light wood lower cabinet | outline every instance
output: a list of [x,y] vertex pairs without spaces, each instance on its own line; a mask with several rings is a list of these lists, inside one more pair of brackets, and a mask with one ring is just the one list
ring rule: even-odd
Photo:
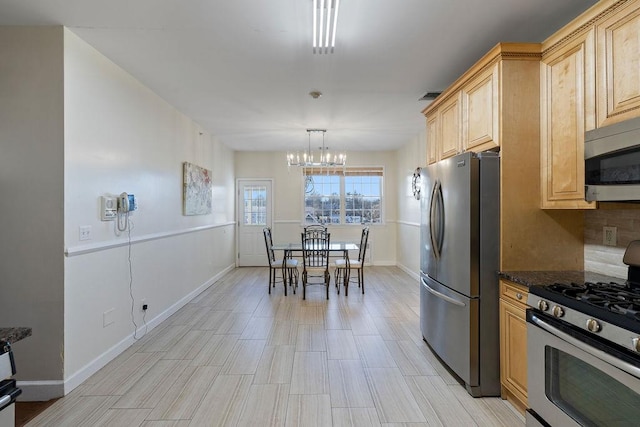
[[527,339],[525,315],[527,294],[526,288],[511,282],[500,280],[500,299],[499,303],[500,325],[500,347],[501,397],[510,401],[517,409],[523,413],[527,407]]

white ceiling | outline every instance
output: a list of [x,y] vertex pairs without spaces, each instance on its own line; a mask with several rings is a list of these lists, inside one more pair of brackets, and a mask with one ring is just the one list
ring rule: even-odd
[[[541,41],[597,1],[589,0],[341,0],[336,46],[334,54],[314,54],[311,47],[312,0],[0,0],[0,25],[64,25],[234,150],[292,150],[307,147],[307,128],[326,128],[327,145],[334,149],[357,150],[383,150],[401,147],[424,130],[424,119],[420,112],[429,102],[417,100],[428,91],[441,91],[499,41]],[[320,90],[324,96],[314,100],[308,95],[311,90]]]

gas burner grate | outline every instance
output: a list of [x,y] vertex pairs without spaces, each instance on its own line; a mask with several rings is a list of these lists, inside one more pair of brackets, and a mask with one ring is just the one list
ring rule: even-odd
[[640,321],[640,289],[624,284],[613,282],[587,282],[583,283],[574,283],[566,284],[558,283],[547,286],[548,290],[560,294],[569,299],[579,301],[592,306],[606,309],[614,313],[623,315],[631,318]]

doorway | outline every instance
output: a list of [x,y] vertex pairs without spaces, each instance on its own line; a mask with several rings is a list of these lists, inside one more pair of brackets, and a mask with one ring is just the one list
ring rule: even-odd
[[263,227],[272,227],[272,180],[268,179],[249,180],[239,179],[237,183],[238,242],[238,253],[237,266],[268,266],[263,231]]

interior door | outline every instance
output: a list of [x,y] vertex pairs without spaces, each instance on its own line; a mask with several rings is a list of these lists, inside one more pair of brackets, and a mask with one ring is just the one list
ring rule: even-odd
[[244,180],[238,180],[237,206],[238,222],[238,253],[237,266],[267,266],[268,264],[263,232],[263,227],[272,227],[272,180]]

